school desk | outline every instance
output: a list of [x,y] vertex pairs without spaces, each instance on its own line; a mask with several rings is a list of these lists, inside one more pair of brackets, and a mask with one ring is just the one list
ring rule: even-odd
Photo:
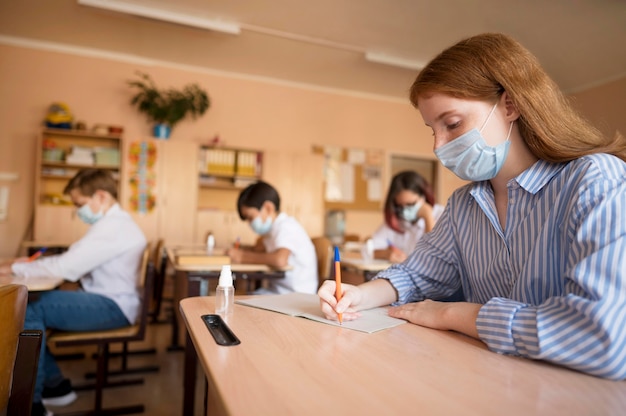
[[[166,250],[168,260],[175,272],[174,304],[178,305],[184,298],[209,294],[209,285],[210,281],[216,282],[219,278],[222,264],[207,264],[203,260],[199,260],[199,264],[193,264],[190,260],[182,264],[177,264],[177,247],[168,248]],[[195,395],[195,389],[197,358],[191,341],[186,334],[185,343],[184,388],[183,415],[193,415],[193,407]],[[244,279],[248,288],[251,281],[284,278],[286,272],[290,267],[279,270],[260,264],[231,264],[231,269],[237,279]],[[176,307],[172,328],[172,344],[170,349],[177,349],[179,345],[179,314]],[[178,248],[186,253],[190,247]]]
[[232,315],[226,321],[241,343],[235,346],[218,346],[200,317],[214,312],[214,300],[211,296],[183,299],[180,307],[208,382],[207,415],[412,415],[416,414],[431,415],[623,415],[626,408],[626,383],[605,380],[543,362],[492,353],[481,342],[456,333],[425,328],[408,323],[370,334],[327,325],[309,320],[236,304]]
[[26,279],[22,277],[10,276],[8,280],[4,281],[0,280],[0,286],[8,284],[14,284],[25,285],[29,292],[37,292],[53,290],[59,287],[63,283],[64,279],[62,278],[43,278],[33,277]]
[[349,270],[353,270],[364,275],[363,276],[365,281],[371,280],[379,271],[386,269],[392,265],[389,261],[380,259],[364,260],[361,258],[356,258],[348,257],[341,260],[341,264],[342,268]]

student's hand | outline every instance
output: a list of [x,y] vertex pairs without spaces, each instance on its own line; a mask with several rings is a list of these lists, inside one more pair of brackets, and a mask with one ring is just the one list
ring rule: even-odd
[[14,259],[13,263],[22,263],[31,261],[29,257],[21,257]]
[[400,263],[407,259],[407,254],[398,248],[396,247],[391,247],[389,252],[389,256],[388,260],[393,263]]
[[425,327],[442,330],[453,330],[465,334],[474,338],[479,339],[476,322],[481,305],[467,302],[442,302],[429,300],[425,300],[420,302],[410,303],[403,305],[389,308],[388,312],[389,316],[406,320],[412,323]]
[[424,220],[425,226],[425,232],[430,232],[434,226],[435,222],[433,206],[426,202],[420,207],[420,209],[417,214],[418,219],[420,218]]
[[[7,276],[12,274],[12,271],[11,266],[13,262],[13,260],[8,260],[0,262],[0,275],[7,275]],[[8,282],[3,282],[6,283]]]
[[332,280],[327,280],[322,285],[318,291],[318,295],[320,298],[320,304],[322,311],[327,319],[332,320],[338,320],[338,313],[343,313],[342,320],[347,321],[356,319],[362,315],[357,311],[356,307],[362,299],[361,289],[356,286],[348,284],[342,284],[342,297],[340,302],[338,303],[335,297],[336,289],[336,282]]
[[448,302],[442,302],[430,300],[425,300],[420,302],[410,303],[399,306],[389,308],[388,312],[389,316],[405,320],[418,325],[435,329],[446,330],[452,329],[445,326],[443,317],[446,309],[452,303]]
[[242,263],[243,259],[243,249],[229,248],[226,252],[226,253],[230,258],[232,263]]

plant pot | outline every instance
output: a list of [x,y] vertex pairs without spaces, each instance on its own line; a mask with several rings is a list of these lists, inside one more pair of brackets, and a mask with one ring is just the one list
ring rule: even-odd
[[156,124],[154,127],[153,131],[153,135],[155,138],[162,139],[169,139],[171,131],[171,127],[169,125],[165,124]]

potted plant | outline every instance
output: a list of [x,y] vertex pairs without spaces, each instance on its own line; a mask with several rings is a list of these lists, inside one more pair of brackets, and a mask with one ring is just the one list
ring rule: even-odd
[[173,127],[188,115],[195,119],[204,114],[210,105],[210,100],[206,92],[196,84],[187,85],[181,91],[173,89],[161,90],[156,87],[150,76],[144,73],[138,72],[139,80],[127,82],[130,86],[135,88],[139,91],[132,97],[131,104],[147,115],[149,119],[156,123],[154,127],[154,136],[160,138],[168,138]]

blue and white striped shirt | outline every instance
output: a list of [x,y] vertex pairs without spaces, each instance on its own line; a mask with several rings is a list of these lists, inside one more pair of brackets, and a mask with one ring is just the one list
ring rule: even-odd
[[480,338],[493,351],[548,361],[598,376],[618,380],[626,377],[626,163],[611,155],[595,154],[568,163],[556,164],[539,161],[508,183],[508,205],[504,231],[498,220],[492,188],[487,181],[470,184],[455,191],[432,232],[423,237],[407,260],[379,273],[376,278],[387,278],[398,292],[398,304],[428,299],[440,299],[450,295],[462,284],[466,301],[483,304],[476,322]]

